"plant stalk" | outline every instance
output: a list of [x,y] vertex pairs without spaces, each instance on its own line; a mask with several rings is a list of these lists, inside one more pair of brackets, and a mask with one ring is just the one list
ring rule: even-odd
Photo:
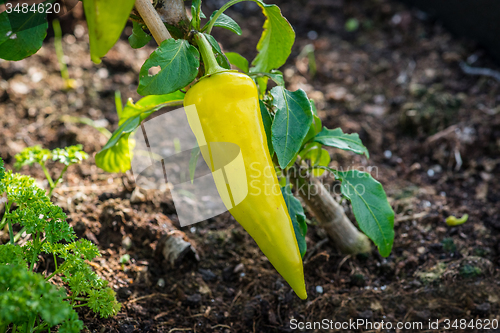
[[197,33],[194,37],[200,51],[203,61],[205,69],[205,76],[215,74],[220,72],[229,71],[223,68],[218,64],[212,49],[211,45],[203,34],[204,33]]
[[301,169],[296,166],[295,170],[299,169],[299,171],[293,171],[288,173],[291,182],[295,187],[299,193],[309,211],[316,217],[319,225],[325,230],[336,246],[342,253],[348,254],[369,253],[371,250],[371,244],[367,236],[357,229],[345,214],[343,208],[334,199],[318,178],[303,174]]
[[17,243],[19,239],[20,239],[22,235],[26,230],[27,229],[25,226],[18,232],[17,232],[14,238],[14,242]]
[[8,201],[7,204],[5,206],[5,210],[4,215],[1,221],[0,222],[0,230],[2,230],[5,226],[7,222],[6,219],[7,217],[7,213],[9,213],[11,205],[10,201],[9,203]]
[[240,2],[245,1],[249,1],[247,0],[233,0],[228,2],[221,7],[210,21],[202,30],[202,31],[206,31],[209,35],[210,34],[213,27],[219,16],[227,9],[233,5]]
[[59,176],[56,181],[52,183],[52,185],[48,194],[49,199],[50,199],[54,190],[57,186],[66,172],[69,166],[70,165],[66,165],[61,172]]
[[58,269],[57,269],[51,274],[47,277],[45,279],[46,281],[50,280],[53,276],[59,273],[67,266],[68,262],[66,261],[60,265]]
[[11,221],[6,222],[8,223],[9,234],[10,238],[10,244],[14,245],[15,243],[13,230]]
[[54,182],[47,169],[44,163],[42,163],[40,164],[45,175],[49,183],[50,188],[52,189],[54,186]]
[[64,55],[62,43],[62,32],[59,20],[55,18],[52,22],[55,37],[54,40],[54,44],[59,65],[61,74],[61,77],[66,81],[70,80],[67,65],[64,59]]
[[170,34],[150,1],[151,0],[136,0],[135,7],[141,16],[154,38],[158,45],[159,45],[165,40],[172,38]]

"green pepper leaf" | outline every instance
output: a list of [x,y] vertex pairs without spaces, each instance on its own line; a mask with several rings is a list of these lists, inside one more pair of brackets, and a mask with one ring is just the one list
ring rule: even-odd
[[[241,35],[242,31],[240,27],[232,18],[225,14],[221,14],[217,19],[213,26],[224,28],[233,32],[237,34],[237,35]],[[210,20],[212,20],[213,16],[217,13],[218,10],[215,10],[210,17]]]
[[242,70],[244,73],[248,73],[249,69],[249,65],[248,60],[239,54],[235,52],[226,52],[225,54],[230,63],[235,66]]
[[178,91],[169,94],[159,95],[152,95],[144,97],[135,103],[133,103],[131,97],[127,102],[124,108],[118,113],[119,119],[119,125],[123,124],[123,122],[129,118],[139,115],[142,113],[152,110],[156,111],[163,107],[169,106],[181,105],[185,95],[182,91]]
[[269,152],[271,157],[274,155],[274,151],[272,143],[272,139],[271,130],[273,120],[265,104],[260,100],[259,101],[260,109],[264,128],[266,135]]
[[[304,160],[310,160],[311,166],[315,167],[319,166],[323,167],[327,167],[331,160],[329,153],[324,149],[322,149],[322,145],[318,143],[314,142],[309,142],[311,143],[306,144],[303,150],[298,154]],[[317,177],[322,175],[325,171],[325,169],[314,168],[312,171],[312,174]]]
[[387,257],[391,251],[394,239],[394,212],[388,202],[386,194],[381,184],[372,177],[369,173],[353,170],[342,172],[333,170],[334,174],[341,180],[341,191],[344,196],[350,200],[354,215],[362,231],[375,243],[383,257]]
[[314,141],[321,143],[324,145],[341,149],[353,152],[357,154],[365,154],[368,159],[369,157],[369,153],[366,147],[362,143],[357,133],[349,134],[344,134],[340,128],[338,128],[331,130],[324,127],[323,130],[314,137]]
[[272,88],[270,92],[273,98],[272,104],[276,109],[274,120],[272,126],[272,141],[274,149],[277,155],[280,167],[284,168],[296,158],[305,137],[313,120],[313,116],[310,103],[305,92],[300,89],[294,92],[289,91],[280,86]]
[[307,250],[307,246],[305,238],[307,231],[306,217],[302,206],[299,200],[295,198],[291,191],[291,185],[287,184],[286,186],[281,188],[282,194],[286,204],[291,219],[298,245],[301,256],[303,258]]
[[135,49],[144,47],[152,38],[151,36],[146,33],[143,29],[141,25],[136,22],[133,22],[133,26],[132,33],[128,38],[130,46]]
[[200,26],[200,18],[205,18],[205,16],[201,10],[201,0],[194,0],[192,1],[191,10],[192,18],[191,23],[191,27],[196,30],[199,30]]
[[281,86],[285,86],[285,82],[283,78],[283,74],[279,71],[275,70],[270,73],[260,72],[253,72],[249,73],[249,76],[254,77],[267,77],[274,81],[277,85]]
[[318,116],[317,109],[315,103],[313,99],[310,99],[310,101],[313,113],[316,116]]
[[8,14],[5,10],[0,15],[0,58],[7,60],[17,61],[23,59],[36,53],[41,47],[47,31],[48,25],[45,13],[32,12],[24,13],[17,13],[13,11]]
[[118,3],[114,1],[102,0],[88,0],[83,2],[83,4],[89,32],[90,52],[92,61],[96,63],[100,63],[100,59],[110,50],[119,38],[125,25],[136,0],[123,0]]
[[119,126],[104,147],[96,155],[95,160],[98,167],[108,172],[124,172],[130,169],[132,156],[131,151],[133,147],[129,147],[129,135],[134,132],[143,120],[156,111],[166,106],[171,106],[182,103],[184,95],[181,91],[169,94],[149,96],[143,98],[134,104],[130,99],[119,116]]
[[266,94],[268,83],[269,78],[266,76],[256,76],[254,79],[258,87],[259,94],[259,98],[262,99]]
[[208,34],[204,33],[205,36],[211,45],[215,56],[217,61],[220,66],[226,69],[231,69],[229,61],[225,55],[222,51],[218,43],[213,36],[212,36]]
[[279,8],[275,5],[267,5],[257,0],[257,4],[261,7],[266,19],[264,26],[264,30],[257,45],[258,54],[252,62],[253,68],[249,71],[254,72],[268,72],[272,69],[277,69],[285,63],[291,53],[291,49],[295,39],[295,33],[289,22],[283,17]]
[[316,134],[320,132],[322,124],[320,118],[313,114],[313,121],[310,126],[306,135],[302,143],[302,145],[306,144],[307,143],[316,136]]
[[[162,42],[158,48],[154,51],[141,67],[137,92],[142,95],[155,95],[168,94],[183,88],[193,81],[198,73],[200,55],[197,49],[186,40],[180,40],[169,39]],[[150,76],[149,72],[150,68],[158,66],[162,69],[156,74]]]

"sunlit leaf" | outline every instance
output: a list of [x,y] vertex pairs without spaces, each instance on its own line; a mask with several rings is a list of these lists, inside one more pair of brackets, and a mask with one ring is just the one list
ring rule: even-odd
[[[149,95],[158,95],[171,93],[183,88],[193,81],[198,73],[199,61],[199,51],[186,40],[180,40],[169,39],[162,42],[158,48],[154,51],[141,67],[139,79],[138,93],[144,96]],[[149,70],[154,67],[160,67],[159,72],[150,75]]]
[[112,48],[119,38],[125,25],[136,0],[121,0],[120,2],[104,0],[84,0],[83,5],[88,26],[91,58],[95,63],[99,63],[101,58]]

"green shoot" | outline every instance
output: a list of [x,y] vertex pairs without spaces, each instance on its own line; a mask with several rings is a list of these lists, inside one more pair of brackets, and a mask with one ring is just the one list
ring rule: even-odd
[[[51,151],[47,149],[44,149],[37,145],[38,146],[28,147],[24,149],[19,153],[15,155],[16,162],[14,166],[17,170],[26,165],[32,166],[35,163],[40,165],[45,175],[50,187],[48,194],[49,198],[51,197],[54,190],[61,181],[69,166],[79,163],[88,158],[88,154],[82,150],[82,145],[75,145],[63,148],[57,148]],[[65,164],[63,169],[55,181],[53,179],[47,169],[46,163],[49,159]]]
[[54,19],[52,22],[54,33],[54,44],[59,65],[61,73],[62,79],[63,77],[65,90],[70,90],[75,88],[75,83],[76,83],[74,79],[70,79],[68,70],[66,62],[64,58],[64,54],[62,44],[62,32],[59,19]]

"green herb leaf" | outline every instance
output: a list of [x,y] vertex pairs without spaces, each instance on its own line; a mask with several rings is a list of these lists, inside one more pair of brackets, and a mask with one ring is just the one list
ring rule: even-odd
[[369,157],[369,153],[366,147],[362,143],[360,139],[358,134],[344,134],[340,128],[338,128],[331,130],[324,127],[322,131],[315,136],[314,141],[321,143],[324,145],[341,149],[353,152],[357,154],[365,154],[368,159]]
[[307,249],[307,246],[305,238],[307,231],[306,217],[302,206],[299,200],[292,195],[290,183],[285,186],[281,188],[282,194],[288,209],[289,214],[291,219],[298,245],[301,256],[304,257]]
[[275,5],[267,5],[257,0],[257,4],[261,7],[266,18],[264,25],[264,30],[260,39],[257,45],[258,54],[251,64],[256,67],[251,69],[251,72],[268,72],[272,69],[276,69],[283,65],[286,61],[291,52],[291,49],[295,39],[295,33],[289,22],[283,17],[279,8]]
[[69,166],[73,164],[79,163],[88,158],[88,154],[82,150],[83,146],[80,144],[77,145],[69,146],[62,149],[61,148],[57,148],[52,151],[52,158],[54,161],[58,161],[64,165]]
[[145,46],[152,38],[151,36],[146,33],[143,29],[141,25],[136,22],[133,22],[133,26],[132,33],[128,38],[130,46],[135,49],[141,48]]
[[25,326],[28,331],[33,331],[34,319],[32,324],[30,318],[39,318],[50,327],[60,324],[66,321],[71,322],[71,326],[79,328],[78,332],[83,329],[83,324],[78,318],[78,316],[71,306],[69,302],[63,301],[67,294],[63,288],[58,288],[50,283],[45,281],[41,275],[30,272],[24,265],[0,264],[0,323],[7,326],[11,323],[19,327]]
[[289,91],[280,86],[272,88],[270,92],[273,98],[272,104],[276,109],[274,120],[272,126],[272,143],[277,156],[280,167],[284,169],[290,163],[295,159],[301,147],[303,139],[305,137],[312,122],[313,116],[310,103],[305,92],[300,89],[294,92]]
[[341,191],[344,196],[350,200],[354,215],[361,229],[377,246],[381,255],[387,257],[391,251],[394,239],[394,212],[389,204],[384,190],[381,184],[377,181],[368,173],[354,170],[344,172],[334,171],[335,175],[341,180]]
[[237,67],[245,73],[248,73],[249,69],[249,65],[248,60],[239,54],[235,52],[226,52],[225,54],[227,58],[231,64]]
[[100,63],[100,59],[110,50],[119,38],[125,25],[136,0],[121,0],[118,5],[115,1],[101,0],[93,0],[91,1],[83,1],[83,5],[88,26],[91,58],[95,63]]
[[[233,32],[237,34],[237,35],[241,35],[242,31],[240,27],[232,18],[227,15],[223,13],[222,13],[217,19],[215,23],[212,25],[215,27],[219,27],[224,28]],[[217,13],[217,9],[216,11],[214,11],[210,17],[210,20],[212,20],[213,16]]]
[[[200,55],[197,49],[186,40],[180,40],[169,39],[162,42],[158,48],[153,52],[143,65],[140,71],[138,93],[142,95],[158,95],[171,93],[183,88],[193,81],[198,73]],[[156,75],[149,75],[150,68],[158,66],[162,69]]]
[[25,148],[20,152],[14,156],[15,160],[14,168],[19,169],[27,165],[32,166],[34,163],[43,164],[48,160],[52,158],[52,154],[50,150],[44,149],[39,145],[34,146]]
[[23,59],[34,54],[40,49],[45,38],[48,25],[45,13],[32,12],[26,13],[17,13],[13,11],[8,14],[5,10],[0,15],[0,58],[7,60],[11,60],[15,61]]

